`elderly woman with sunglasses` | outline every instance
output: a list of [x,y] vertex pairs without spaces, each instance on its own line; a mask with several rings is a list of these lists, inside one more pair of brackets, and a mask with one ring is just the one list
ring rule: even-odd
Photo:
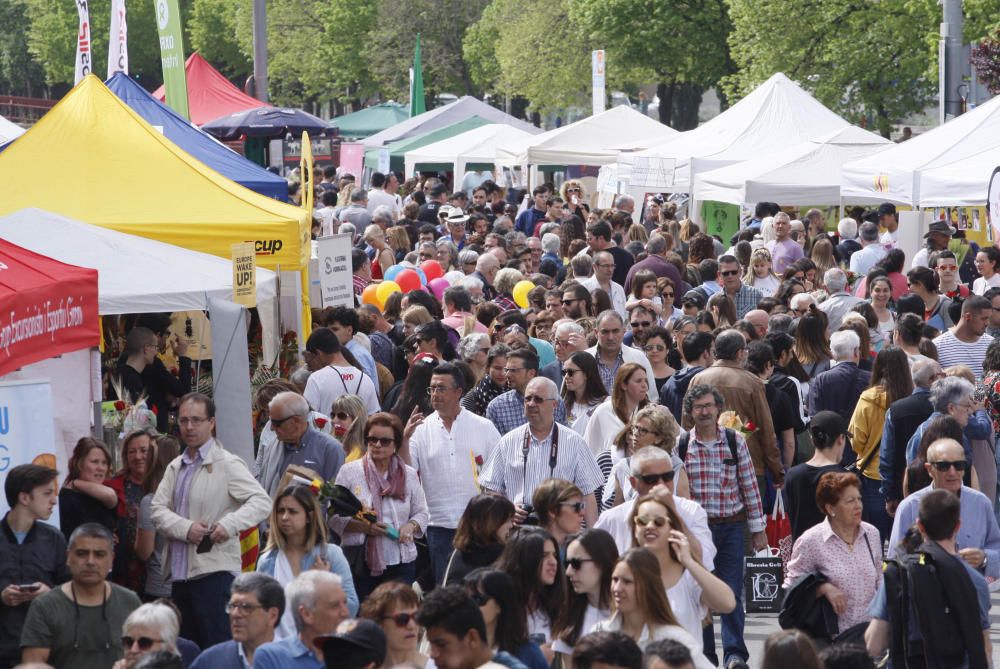
[[163,603],[146,603],[134,610],[124,622],[122,630],[122,646],[125,656],[114,664],[112,669],[132,669],[143,656],[159,651],[166,651],[179,656],[177,645],[179,629],[178,617],[171,608]]
[[409,584],[390,582],[379,585],[363,603],[358,617],[371,620],[381,627],[386,637],[386,654],[383,667],[409,666],[419,669],[434,665],[427,656],[419,652],[420,627],[416,620],[416,614],[419,607],[420,600],[417,594]]
[[[675,487],[676,494],[685,498],[689,497],[689,482],[683,462],[674,452],[680,430],[679,426],[673,416],[662,406],[652,405],[639,410],[632,419],[617,435],[614,444],[620,458],[612,467],[603,491],[601,503],[603,509],[611,508],[637,496],[630,480],[631,475],[630,456],[640,449],[651,446],[661,449],[670,457],[673,471],[676,476]],[[600,457],[610,457],[610,451],[605,451]]]
[[403,443],[403,426],[399,419],[388,413],[376,413],[368,418],[365,427],[366,453],[361,459],[344,465],[339,471],[335,482],[351,490],[373,515],[374,520],[360,520],[354,517],[335,515],[330,518],[330,527],[341,535],[343,550],[356,575],[355,585],[361,602],[382,582],[395,581],[411,584],[415,579],[415,564],[417,553],[413,540],[423,536],[429,520],[426,500],[415,470],[404,463],[398,452]]

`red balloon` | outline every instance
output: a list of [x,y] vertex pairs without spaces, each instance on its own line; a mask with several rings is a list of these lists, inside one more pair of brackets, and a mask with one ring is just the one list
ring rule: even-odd
[[421,283],[419,275],[412,269],[407,269],[398,273],[394,280],[400,287],[403,292],[407,292],[417,290],[421,287]]
[[434,260],[426,260],[420,264],[420,268],[424,273],[427,279],[428,283],[437,278],[443,277],[444,272],[438,261]]

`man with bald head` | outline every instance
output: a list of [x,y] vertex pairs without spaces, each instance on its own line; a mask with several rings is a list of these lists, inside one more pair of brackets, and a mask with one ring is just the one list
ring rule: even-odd
[[334,438],[318,430],[313,426],[308,403],[302,395],[289,391],[277,393],[268,405],[269,423],[279,441],[264,455],[256,479],[272,498],[277,493],[280,482],[287,468],[294,464],[313,470],[325,481],[334,480],[345,460],[345,454],[342,445]]
[[589,448],[581,436],[573,430],[556,422],[555,413],[559,398],[558,388],[549,378],[536,377],[527,383],[524,396],[524,411],[527,422],[505,434],[491,454],[480,474],[480,484],[483,490],[502,495],[511,500],[517,508],[515,522],[520,523],[525,517],[536,487],[545,479],[558,478],[572,482],[583,492],[584,516],[588,526],[592,527],[598,516],[594,491],[603,486],[603,477]]
[[497,255],[488,252],[480,255],[476,264],[476,270],[470,275],[480,280],[483,284],[483,299],[486,301],[492,301],[496,296],[496,292],[492,284],[495,277],[501,266],[501,262]]
[[789,266],[804,255],[804,251],[798,243],[791,239],[791,222],[788,214],[780,211],[773,217],[773,223],[776,238],[765,245],[771,253],[775,273],[780,277]]
[[963,445],[952,439],[939,439],[929,446],[924,466],[932,480],[932,484],[911,494],[900,502],[896,512],[889,544],[888,558],[893,557],[904,534],[916,521],[921,500],[933,490],[942,489],[954,493],[959,497],[961,505],[961,520],[956,539],[959,548],[959,556],[984,576],[994,579],[1000,577],[1000,532],[990,499],[975,489],[963,485],[963,478],[966,468],[970,466]]
[[758,338],[762,338],[767,334],[769,321],[769,316],[767,312],[760,309],[753,309],[744,316],[744,320],[750,323],[754,328],[758,335]]

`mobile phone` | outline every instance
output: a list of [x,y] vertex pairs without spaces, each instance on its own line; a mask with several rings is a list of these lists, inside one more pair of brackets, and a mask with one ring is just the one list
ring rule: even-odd
[[17,586],[19,591],[29,593],[38,591],[40,588],[40,584],[34,583],[36,584],[26,584]]
[[210,536],[212,535],[206,534],[198,545],[196,549],[196,554],[201,554],[206,553],[211,551],[214,544]]

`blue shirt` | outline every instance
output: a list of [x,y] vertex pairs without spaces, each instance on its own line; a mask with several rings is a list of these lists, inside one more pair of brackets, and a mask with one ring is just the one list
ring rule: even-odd
[[376,393],[380,393],[378,375],[374,358],[364,347],[352,339],[347,343],[346,347],[355,357],[365,373],[370,377],[375,388]]
[[534,229],[538,221],[543,220],[546,216],[546,212],[532,208],[526,210],[517,216],[515,223],[515,230],[523,232],[528,237],[533,236]]
[[[971,488],[963,486],[960,493],[960,525],[956,538],[956,543],[959,550],[966,548],[981,548],[986,555],[987,560],[985,576],[1000,579],[1000,529],[993,511],[992,503],[985,495]],[[897,509],[892,528],[887,556],[891,558],[895,555],[899,543],[908,528],[916,522],[921,499],[935,488],[931,485],[913,493],[900,503]]]
[[325,669],[324,664],[317,658],[315,654],[304,645],[297,635],[290,638],[262,645],[255,651],[253,669]]
[[[347,599],[348,608],[352,617],[356,615],[359,608],[359,601],[353,581],[350,566],[341,548],[333,544],[326,544],[325,549],[325,560],[330,566],[330,572],[339,575],[342,581],[341,585]],[[257,571],[274,577],[275,566],[277,558],[277,549],[272,550],[262,554],[257,565]],[[318,555],[319,547],[315,547],[313,550],[303,556],[300,562],[300,572],[312,569]]]
[[[968,423],[963,430],[963,445],[966,461],[971,464],[973,460],[973,454],[969,439],[992,439],[992,425],[983,408],[970,415]],[[946,415],[935,410],[918,428],[907,444],[906,451],[907,463],[912,462],[917,456],[923,433],[934,419]]]
[[237,641],[229,640],[210,647],[201,652],[188,669],[250,669],[251,665],[246,662],[246,658],[241,646]]

